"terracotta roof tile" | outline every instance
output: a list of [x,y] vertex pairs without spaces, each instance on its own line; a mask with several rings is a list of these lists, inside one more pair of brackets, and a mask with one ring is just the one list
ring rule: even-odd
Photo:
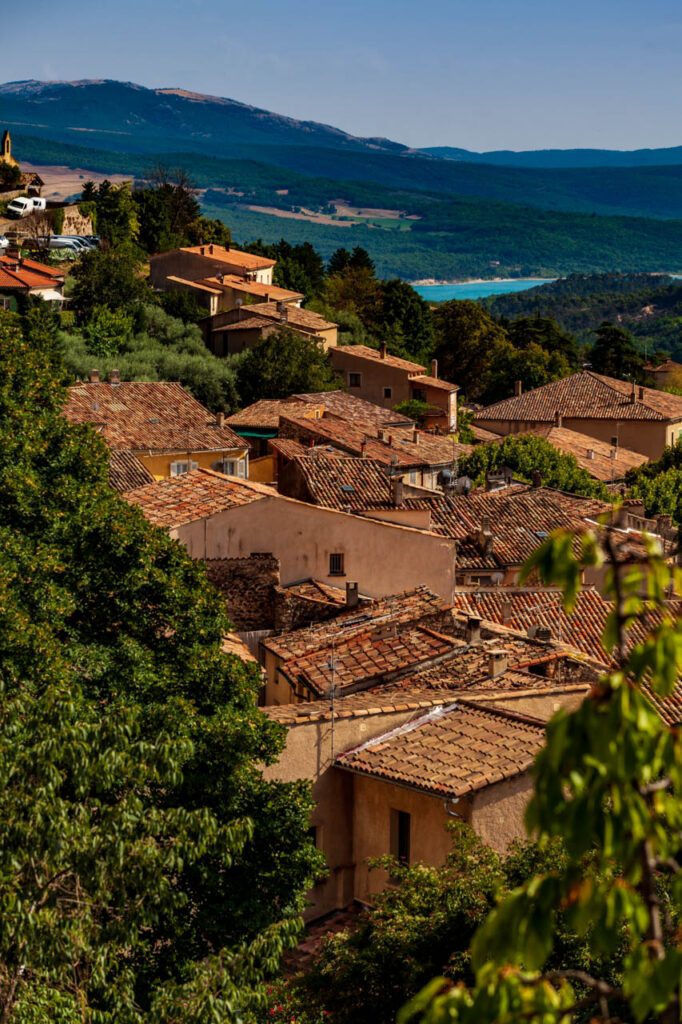
[[78,383],[70,386],[64,414],[71,423],[91,423],[110,448],[138,451],[172,452],[227,451],[244,448],[244,441],[226,425],[219,426],[214,416],[178,383],[154,382],[124,382],[119,384],[101,383]]
[[221,290],[229,289],[244,292],[249,294],[262,296],[266,301],[272,300],[290,302],[304,299],[303,293],[298,293],[285,289],[273,284],[266,284],[246,279],[236,274],[225,274],[220,277],[214,276],[209,276],[192,283]]
[[449,392],[455,392],[459,390],[459,386],[438,378],[428,375],[410,376],[410,383],[419,385],[424,387],[428,387]]
[[387,366],[404,370],[409,374],[424,374],[426,369],[423,365],[419,364],[391,355],[387,353],[382,357],[380,350],[361,345],[346,345],[337,350],[344,355],[349,355],[360,360],[375,362],[380,362]]
[[126,492],[154,482],[154,476],[133,452],[118,450],[111,450],[109,458],[109,483],[116,490],[120,492]]
[[517,396],[511,397],[477,411],[475,415],[475,422],[484,426],[486,420],[505,420],[526,422],[553,422],[557,411],[567,418],[647,420],[663,421],[682,419],[682,397],[643,387],[635,387],[634,401],[631,400],[632,387],[630,383],[588,371],[583,371]]
[[[647,456],[621,446],[615,447],[590,436],[562,427],[551,425],[539,425],[527,433],[547,439],[556,448],[564,454],[573,455],[581,468],[597,479],[608,482],[622,479],[629,469],[637,468],[648,462]],[[504,439],[496,436],[495,441],[500,442]],[[512,435],[524,436],[526,432]]]
[[397,728],[339,756],[335,761],[339,767],[443,797],[457,798],[528,771],[545,740],[545,728],[542,722],[517,713],[468,701],[459,700],[449,706],[432,709],[421,718]]
[[304,454],[295,456],[294,461],[307,486],[313,503],[336,509],[359,511],[375,509],[388,509],[393,507],[391,485],[384,465],[376,460],[340,456],[326,457],[323,451],[316,454],[306,454],[304,448]]
[[177,527],[231,508],[239,507],[270,496],[276,496],[276,492],[265,486],[240,480],[209,470],[200,469],[177,477],[163,479],[128,492],[124,496],[126,501],[141,508],[146,518],[155,525],[170,528]]
[[307,309],[290,305],[285,306],[286,320],[282,320],[280,310],[276,302],[266,302],[241,307],[242,322],[246,322],[253,317],[263,318],[271,322],[276,321],[284,326],[288,324],[313,331],[321,331],[336,328],[337,324],[326,320],[319,314]]
[[362,425],[371,424],[377,427],[402,426],[411,427],[414,423],[409,418],[393,410],[382,407],[342,390],[328,392],[308,394],[299,394],[294,397],[302,402],[323,405],[325,410],[339,418],[352,422],[356,422]]
[[227,418],[225,423],[235,428],[239,427],[271,430],[276,431],[279,427],[281,415],[303,416],[307,415],[314,416],[317,409],[322,416],[323,409],[322,405],[311,408],[305,407],[295,398],[285,400],[261,399]]
[[6,290],[11,289],[23,290],[60,287],[64,280],[63,272],[29,259],[12,257],[0,254],[0,287]]
[[219,261],[235,267],[243,268],[249,270],[265,269],[277,265],[275,260],[233,248],[227,248],[214,244],[182,247],[181,251],[204,256],[209,260]]

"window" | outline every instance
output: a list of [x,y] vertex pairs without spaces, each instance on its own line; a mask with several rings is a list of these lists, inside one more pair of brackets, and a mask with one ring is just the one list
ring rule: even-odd
[[422,388],[412,387],[412,398],[417,401],[426,402],[426,389]]
[[383,395],[384,399],[391,399],[392,397],[392,388],[390,387],[384,387],[383,391]]
[[232,476],[236,476],[242,478],[246,478],[246,464],[243,459],[231,460],[223,460],[223,473]]
[[10,299],[5,297],[0,296],[0,309],[5,310],[10,310]]
[[198,462],[190,461],[177,461],[170,464],[170,477],[187,474],[190,470],[194,470],[198,469]]
[[331,553],[329,557],[329,575],[344,575],[344,557],[343,553]]
[[393,857],[405,864],[410,864],[410,846],[411,818],[410,813],[394,809],[391,809],[390,813],[391,817],[390,822],[390,852]]
[[348,386],[353,388],[357,388],[361,387],[362,383],[362,373],[348,373]]

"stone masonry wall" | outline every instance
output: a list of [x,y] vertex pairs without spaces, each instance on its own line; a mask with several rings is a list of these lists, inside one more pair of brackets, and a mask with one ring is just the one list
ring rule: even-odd
[[332,602],[308,599],[298,594],[292,594],[287,589],[279,587],[274,590],[274,628],[276,632],[287,632],[307,626],[315,622],[325,621],[337,615],[343,608]]
[[208,559],[205,563],[210,581],[225,597],[227,614],[238,632],[273,628],[275,619],[274,608],[274,591],[280,581],[279,560],[270,553],[253,553],[247,558]]

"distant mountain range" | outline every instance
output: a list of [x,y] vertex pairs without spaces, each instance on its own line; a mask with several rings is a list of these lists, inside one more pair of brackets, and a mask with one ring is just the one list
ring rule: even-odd
[[682,147],[628,153],[600,150],[477,153],[450,147],[416,150],[386,138],[359,138],[332,126],[286,117],[235,100],[196,94],[175,88],[151,89],[110,80],[43,82],[31,80],[0,85],[0,127],[10,126],[16,156],[22,161],[143,177],[156,160],[186,168],[202,191],[202,202],[209,216],[219,216],[232,227],[237,240],[311,240],[325,256],[339,246],[363,245],[371,251],[382,274],[412,278],[552,276],[572,271],[676,271],[682,269]]

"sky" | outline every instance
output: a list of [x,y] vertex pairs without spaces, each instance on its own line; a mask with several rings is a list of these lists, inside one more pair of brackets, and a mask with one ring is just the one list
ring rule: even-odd
[[278,0],[162,0],[115,0],[34,0],[31,6],[31,34],[25,45],[2,47],[0,80],[111,78],[153,87],[175,87],[232,98],[289,116],[325,122],[360,136],[384,136],[412,146],[456,146],[474,150],[595,147],[625,149],[681,145],[678,125],[682,99],[682,0],[453,0]]

